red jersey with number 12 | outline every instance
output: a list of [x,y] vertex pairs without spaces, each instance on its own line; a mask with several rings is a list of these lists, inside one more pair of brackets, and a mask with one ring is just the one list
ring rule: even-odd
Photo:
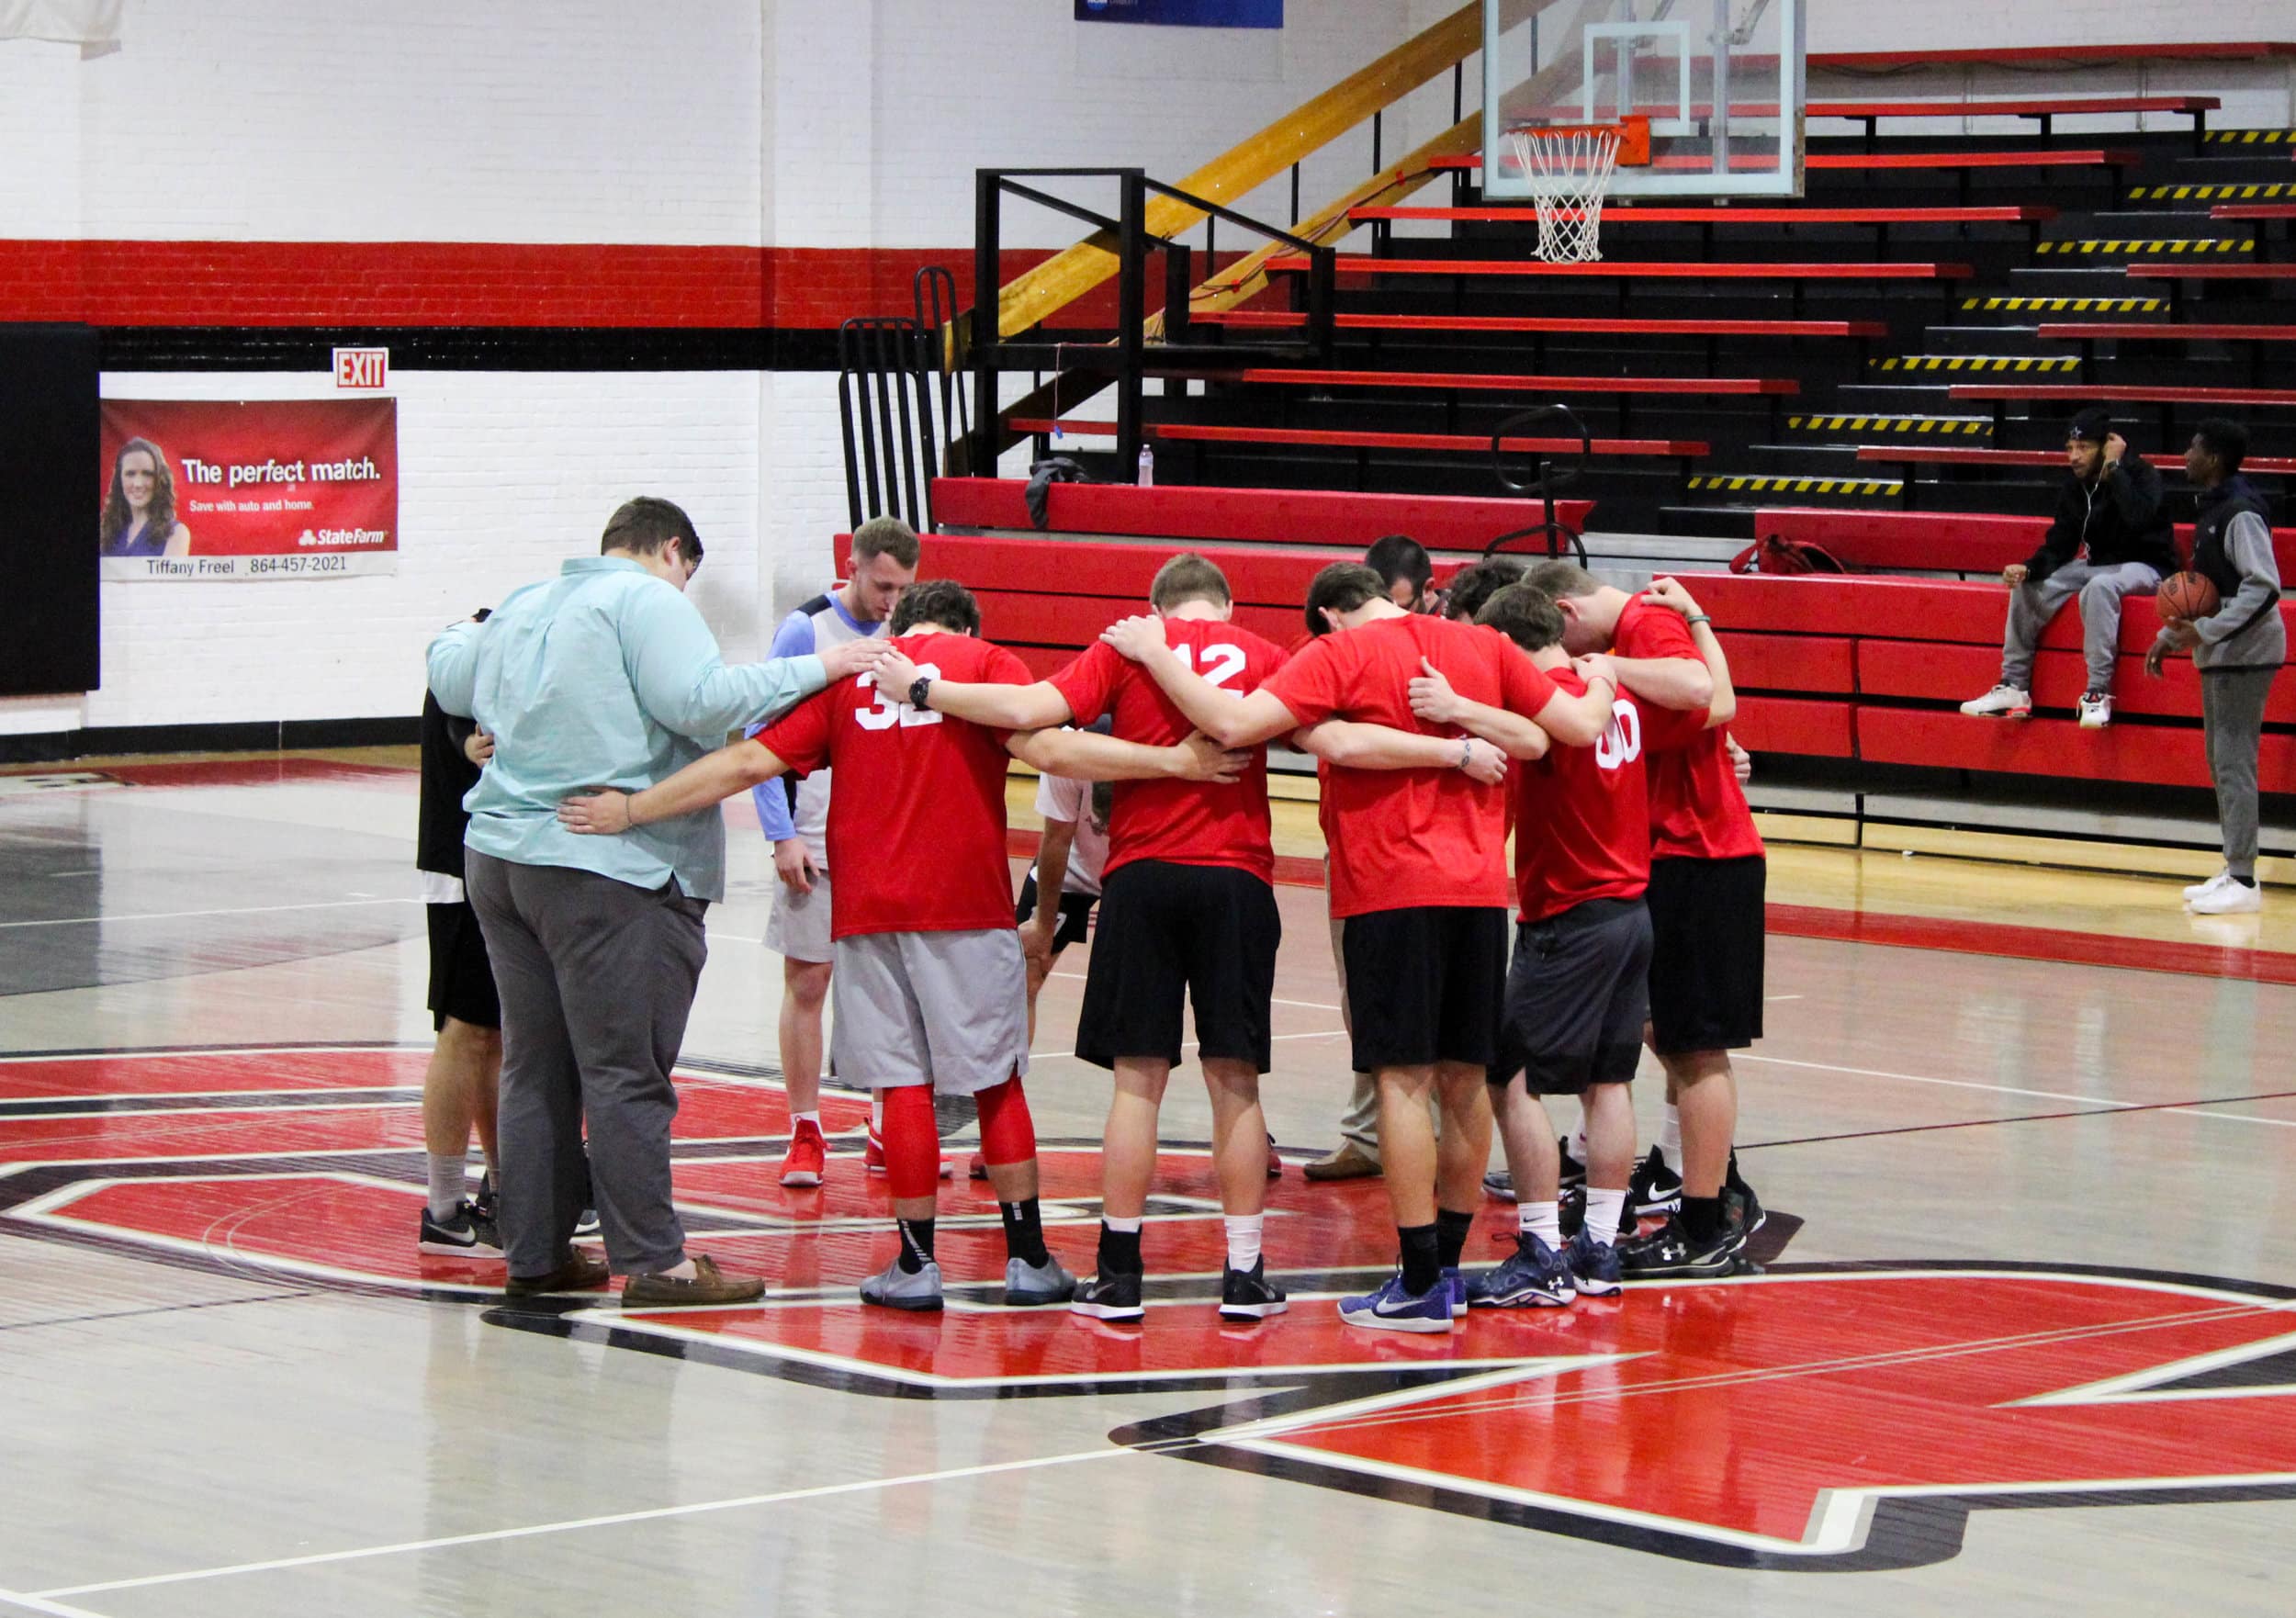
[[[1107,873],[1139,860],[1241,869],[1272,882],[1273,866],[1265,748],[1255,747],[1248,770],[1232,784],[1154,780],[1116,782],[1109,824]],[[1176,746],[1195,729],[1146,671],[1102,642],[1049,677],[1080,725],[1111,713],[1116,738],[1157,747]],[[1231,623],[1196,618],[1165,618],[1163,626],[1173,655],[1215,687],[1240,697],[1251,693],[1284,665],[1287,654],[1274,644]]]
[[[1735,859],[1765,852],[1727,750],[1725,729],[1704,730],[1685,747],[1655,758],[1648,770],[1654,858]],[[1636,659],[1687,658],[1704,663],[1688,626],[1679,613],[1638,599],[1621,612],[1613,643],[1619,656]]]
[[[881,691],[869,674],[833,683],[757,736],[760,744],[800,773],[834,764],[847,786],[831,796],[826,829],[829,869],[837,872],[832,938],[879,933],[1008,929],[1014,926],[1013,892],[1006,842],[1007,733],[909,707],[903,693]],[[1032,677],[1013,653],[975,637],[943,632],[906,635],[891,642],[926,675],[952,681],[1024,684]]]

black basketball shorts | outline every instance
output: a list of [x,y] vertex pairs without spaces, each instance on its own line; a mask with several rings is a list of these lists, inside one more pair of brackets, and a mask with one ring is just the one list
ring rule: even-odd
[[[1052,949],[1055,958],[1070,945],[1084,943],[1089,935],[1091,916],[1099,898],[1095,894],[1063,892],[1058,909],[1058,920],[1052,941]],[[1016,908],[1016,927],[1025,927],[1032,922],[1038,905],[1039,894],[1035,873],[1026,875]]]
[[1507,984],[1500,1061],[1491,1068],[1490,1082],[1503,1085],[1520,1073],[1534,1095],[1572,1095],[1597,1084],[1631,1082],[1636,1073],[1648,1015],[1652,936],[1649,911],[1639,900],[1595,899],[1518,927]]
[[1503,907],[1423,906],[1360,913],[1345,918],[1342,939],[1353,1039],[1353,1066],[1357,1073],[1446,1062],[1487,1068],[1495,1062],[1507,965],[1507,912]]
[[1180,1062],[1184,1000],[1193,1005],[1199,1057],[1251,1062],[1264,1073],[1271,1061],[1270,1007],[1281,925],[1272,887],[1255,874],[1233,868],[1139,860],[1118,868],[1104,882],[1098,932],[1091,956],[1075,1050],[1081,1059],[1111,1069],[1120,1057]]
[[446,1018],[496,1030],[501,1027],[501,1005],[484,938],[473,906],[465,903],[426,904],[430,965],[427,1005],[433,1016],[434,1030],[442,1030]]
[[1745,1048],[1761,1037],[1764,986],[1766,859],[1761,855],[1728,860],[1674,857],[1654,860],[1647,900],[1654,938],[1649,983],[1654,1045],[1661,1055]]

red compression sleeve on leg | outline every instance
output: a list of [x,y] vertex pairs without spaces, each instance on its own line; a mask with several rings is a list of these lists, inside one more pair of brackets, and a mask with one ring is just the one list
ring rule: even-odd
[[985,1163],[998,1166],[1028,1161],[1036,1155],[1036,1140],[1031,1116],[1019,1074],[976,1094]]
[[884,1088],[878,1092],[884,1102],[882,1132],[889,1190],[895,1198],[913,1198],[937,1196],[940,1177],[940,1138],[929,1085],[919,1084]]

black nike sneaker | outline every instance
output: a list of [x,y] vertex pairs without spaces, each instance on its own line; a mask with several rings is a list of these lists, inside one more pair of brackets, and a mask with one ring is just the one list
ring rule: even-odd
[[496,1259],[502,1257],[501,1239],[493,1219],[481,1212],[473,1202],[465,1200],[446,1221],[434,1219],[426,1206],[421,1215],[418,1250],[426,1254]]
[[1144,1318],[1142,1273],[1105,1272],[1077,1285],[1068,1306],[1073,1313],[1106,1320],[1137,1320]]
[[1661,1278],[1712,1278],[1730,1275],[1737,1265],[1743,1236],[1728,1225],[1708,1243],[1693,1242],[1677,1214],[1671,1214],[1655,1231],[1618,1244],[1618,1257],[1622,1276],[1628,1280]]
[[1739,1174],[1735,1152],[1730,1157],[1722,1194],[1726,1210],[1740,1237],[1750,1237],[1766,1222],[1766,1214],[1757,1195]]
[[[1289,1311],[1285,1290],[1266,1280],[1264,1261],[1256,1262],[1249,1273],[1230,1268],[1225,1270],[1220,1315],[1225,1320],[1254,1321]],[[1137,1280],[1135,1276],[1135,1295],[1137,1298]]]
[[1680,1207],[1683,1186],[1680,1175],[1668,1166],[1660,1150],[1654,1145],[1633,1172],[1628,1189],[1628,1208],[1638,1216],[1656,1216],[1673,1213]]

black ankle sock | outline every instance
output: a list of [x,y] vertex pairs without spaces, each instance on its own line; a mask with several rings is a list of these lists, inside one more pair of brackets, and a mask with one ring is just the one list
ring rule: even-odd
[[1414,1295],[1423,1295],[1439,1282],[1441,1267],[1438,1244],[1438,1225],[1399,1227],[1401,1271],[1406,1290]]
[[2252,876],[2244,877],[2235,874],[2230,879],[2234,882],[2244,887],[2254,888],[2257,885],[2256,879]]
[[1438,1208],[1435,1227],[1439,1265],[1443,1268],[1457,1268],[1461,1261],[1465,1245],[1475,1218],[1474,1213]]
[[1098,1240],[1097,1266],[1101,1273],[1142,1274],[1143,1268],[1141,1248],[1141,1234],[1140,1230],[1116,1231],[1104,1222],[1100,1228]]
[[898,1262],[903,1273],[915,1274],[921,1270],[925,1264],[934,1258],[934,1219],[929,1218],[921,1219],[898,1219],[896,1222],[902,1240],[902,1250]]
[[1695,1197],[1685,1195],[1682,1199],[1679,1217],[1685,1233],[1694,1243],[1703,1247],[1719,1238],[1725,1228],[1725,1215],[1721,1197]]
[[1041,1266],[1049,1257],[1041,1231],[1040,1201],[1036,1197],[1023,1201],[999,1204],[1009,1254],[1032,1266]]

